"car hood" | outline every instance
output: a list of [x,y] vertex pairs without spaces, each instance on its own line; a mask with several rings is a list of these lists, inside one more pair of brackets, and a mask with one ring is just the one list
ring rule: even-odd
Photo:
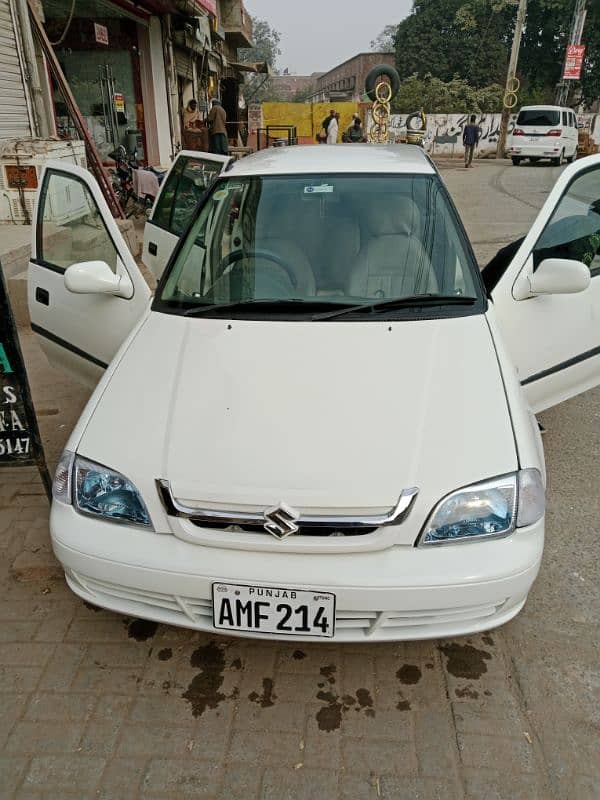
[[80,454],[125,473],[154,503],[156,478],[170,480],[175,497],[192,505],[229,509],[264,508],[283,501],[306,512],[387,510],[395,504],[404,487],[419,487],[419,504],[425,512],[444,495],[457,487],[517,469],[517,457],[506,397],[491,335],[484,315],[437,320],[389,322],[271,322],[234,320],[194,319],[151,313],[102,391],[78,447]]

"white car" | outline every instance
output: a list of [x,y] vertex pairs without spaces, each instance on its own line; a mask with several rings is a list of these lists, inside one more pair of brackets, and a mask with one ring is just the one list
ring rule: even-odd
[[570,163],[576,159],[578,142],[578,128],[576,116],[571,109],[557,106],[528,106],[520,109],[513,130],[508,138],[507,153],[516,167],[524,158],[534,163],[542,159],[549,159],[553,165],[558,166],[566,161]]
[[[29,281],[31,323],[51,361],[90,383],[101,379],[68,442],[56,472],[51,517],[52,543],[73,591],[94,605],[165,623],[244,636],[350,641],[415,639],[465,634],[498,626],[519,613],[539,569],[543,549],[545,476],[541,437],[533,414],[600,383],[600,262],[600,156],[589,157],[565,169],[516,254],[487,291],[463,228],[439,173],[419,147],[358,145],[270,149],[227,167],[192,214],[153,298],[91,175],[79,167],[49,164],[41,181]],[[56,222],[53,209],[55,195],[84,190],[88,208],[78,221]]]

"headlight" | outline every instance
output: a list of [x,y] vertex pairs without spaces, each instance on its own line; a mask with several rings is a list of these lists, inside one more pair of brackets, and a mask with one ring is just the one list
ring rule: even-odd
[[439,503],[431,515],[418,542],[419,545],[435,545],[465,541],[504,537],[510,534],[517,528],[533,524],[543,517],[545,509],[545,494],[541,474],[537,469],[527,469],[464,488],[450,494]]
[[74,505],[79,512],[90,515],[102,517],[118,523],[144,527],[152,529],[150,516],[138,490],[127,478],[120,473],[95,463],[66,451],[62,455],[58,465],[53,484],[53,497],[60,502]]

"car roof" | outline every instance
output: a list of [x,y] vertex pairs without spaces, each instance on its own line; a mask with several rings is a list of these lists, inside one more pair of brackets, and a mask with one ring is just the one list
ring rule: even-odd
[[564,110],[573,111],[568,107],[564,107],[552,105],[548,105],[544,104],[545,105],[532,105],[522,106],[518,111],[527,110]]
[[342,144],[338,145],[319,145],[272,147],[236,161],[226,174],[230,176],[261,176],[268,175],[362,173],[434,174],[435,170],[429,159],[420,147],[411,145]]

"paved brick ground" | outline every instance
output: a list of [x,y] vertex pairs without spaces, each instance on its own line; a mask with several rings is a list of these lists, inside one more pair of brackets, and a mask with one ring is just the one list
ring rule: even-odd
[[[544,416],[550,483],[547,554],[542,574],[526,609],[515,622],[490,634],[457,640],[420,643],[352,645],[305,645],[236,640],[146,623],[88,607],[67,590],[49,550],[46,500],[33,470],[3,471],[0,480],[0,798],[208,798],[228,800],[360,800],[364,798],[512,800],[546,798],[585,800],[600,797],[598,644],[600,600],[597,589],[598,467],[600,392],[592,392]],[[481,249],[491,249],[490,238],[517,236],[533,212],[526,204],[498,211],[498,180],[509,193],[516,174],[494,165],[479,165],[474,171],[448,173],[448,181]],[[30,333],[22,338],[49,460],[55,460],[88,394],[48,367]],[[474,188],[495,212],[495,232],[487,238],[468,202]],[[550,175],[532,169],[526,201],[531,207]]]

